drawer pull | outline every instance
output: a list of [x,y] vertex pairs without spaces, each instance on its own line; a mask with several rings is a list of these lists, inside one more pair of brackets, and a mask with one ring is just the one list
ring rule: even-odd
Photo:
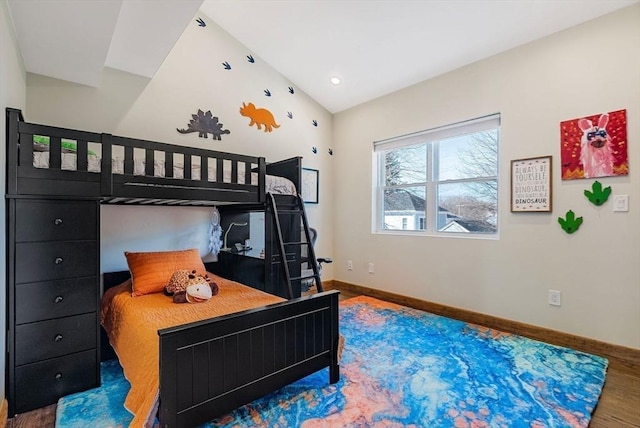
[[58,372],[59,373],[56,373],[54,377],[56,381],[60,381],[62,378],[62,373]]
[[63,336],[61,334],[57,334],[54,338],[55,343],[56,342],[59,342],[63,340]]
[[57,257],[54,262],[57,265],[61,264],[63,262],[63,258],[59,257]]
[[61,303],[63,301],[63,297],[61,296],[56,296],[54,300],[55,303]]
[[60,218],[56,218],[54,221],[54,224],[57,225],[61,225],[63,222],[64,221]]

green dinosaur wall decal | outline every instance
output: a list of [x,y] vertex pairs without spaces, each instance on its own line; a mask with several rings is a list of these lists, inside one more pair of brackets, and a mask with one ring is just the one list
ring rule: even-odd
[[566,233],[571,234],[578,230],[583,221],[583,217],[577,217],[576,219],[574,212],[570,209],[566,214],[566,218],[558,217],[558,221],[562,228]]
[[608,198],[611,193],[611,187],[609,186],[603,189],[601,183],[596,180],[592,186],[592,191],[586,190],[585,189],[584,193],[588,200],[597,206],[604,204],[608,199]]

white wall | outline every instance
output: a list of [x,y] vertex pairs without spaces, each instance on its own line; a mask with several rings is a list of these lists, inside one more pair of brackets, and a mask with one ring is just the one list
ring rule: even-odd
[[[333,184],[333,157],[328,154],[331,143],[332,115],[295,87],[292,95],[287,88],[293,84],[254,55],[255,63],[249,63],[246,56],[252,53],[203,15],[196,14],[205,20],[207,27],[199,27],[194,18],[152,80],[105,68],[101,85],[95,89],[41,76],[28,74],[27,86],[28,121],[216,150],[266,157],[267,162],[303,155],[303,166],[320,170],[320,204],[307,206],[311,224],[319,230],[318,254],[330,256],[333,247],[332,220],[333,202],[330,190]],[[102,271],[127,269],[122,251],[161,250],[194,246],[206,253],[210,210],[204,208],[126,207],[102,206]],[[231,133],[223,136],[221,141],[199,138],[197,133],[179,134],[175,128],[186,128],[191,116],[199,109],[210,110]],[[269,134],[248,126],[249,119],[240,115],[239,110],[243,102],[269,109],[281,126]],[[325,280],[332,277],[330,268],[323,272]],[[231,70],[225,70],[222,65],[225,61],[231,63]],[[264,89],[271,90],[271,97],[265,97]],[[287,118],[287,112],[292,112],[293,119]],[[312,153],[312,147],[317,147],[317,154]],[[313,119],[319,123],[316,128],[312,123]]]
[[[207,26],[190,25],[152,81],[106,69],[100,88],[90,88],[33,75],[27,76],[27,121],[31,121],[267,157],[268,162],[302,154],[305,166],[320,169],[320,205],[307,207],[312,223],[320,231],[317,254],[335,257],[335,264],[324,267],[323,276],[511,319],[640,349],[640,240],[640,184],[634,168],[640,164],[640,126],[637,120],[640,113],[640,6],[629,8],[338,114],[333,117],[299,90],[293,97],[286,90],[292,84],[257,58],[254,65],[245,60],[250,52],[204,16]],[[502,113],[500,240],[482,240],[371,234],[371,174],[373,141],[497,112]],[[602,179],[617,194],[630,194],[630,213],[612,213],[610,203],[598,208],[588,203],[581,193],[592,185],[590,180],[560,181],[559,124],[562,120],[627,108],[630,176]],[[125,268],[121,252],[132,245],[131,231],[145,230],[135,243],[160,249],[202,237],[199,230],[209,218],[207,210],[196,209],[103,207],[103,266],[103,270]],[[550,214],[511,214],[509,210],[509,160],[549,154],[554,156],[554,212]],[[185,126],[196,109],[211,110],[231,133],[220,142],[200,139],[194,134],[179,135],[174,128]],[[248,126],[248,120],[237,113],[241,103],[251,101],[272,111],[282,127],[269,135]],[[584,216],[585,223],[574,236],[563,233],[555,220],[570,208]],[[549,287],[563,291],[563,306],[551,308],[546,302]],[[376,263],[376,274],[366,274],[368,261]],[[354,261],[354,271],[345,270],[348,258]],[[230,61],[233,70],[223,70],[221,62]],[[179,220],[182,226],[176,234],[172,224]],[[263,89],[272,90],[272,97],[264,97]],[[294,120],[286,118],[286,111],[294,112]],[[335,156],[328,156],[327,148],[334,148]],[[204,249],[204,239],[193,244]],[[318,128],[309,124],[318,119]]]
[[[640,5],[634,6],[337,114],[334,118],[334,138],[336,149],[335,226],[334,279],[352,283],[635,348],[640,348],[640,141]],[[412,236],[391,236],[372,233],[372,142],[498,112],[501,113],[499,240],[490,240]],[[560,180],[559,127],[560,121],[627,108],[630,175],[599,180],[615,194],[629,194],[629,213],[612,213],[612,201],[598,208],[587,201],[582,192],[591,188],[592,180]],[[509,160],[553,154],[553,214],[509,213]],[[556,220],[570,209],[585,218],[581,229],[571,236],[562,231]],[[562,291],[562,307],[552,307],[547,304],[547,289]],[[367,274],[367,262],[375,262],[375,274]],[[354,261],[354,271],[346,270],[347,260]]]
[[[5,112],[7,107],[24,109],[26,98],[26,76],[21,55],[18,50],[13,27],[11,23],[6,0],[0,0],[0,107],[2,114],[0,121],[0,140],[2,144],[0,148],[0,187],[4,196],[6,182],[6,127]],[[6,328],[6,226],[4,223],[0,235],[0,364],[0,402],[5,399],[5,382]],[[0,213],[5,213],[5,199],[3,196],[0,200]]]

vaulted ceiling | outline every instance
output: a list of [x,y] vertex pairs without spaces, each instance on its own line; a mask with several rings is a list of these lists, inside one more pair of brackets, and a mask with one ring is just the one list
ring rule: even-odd
[[[636,3],[640,0],[423,0],[203,0],[7,0],[27,71],[90,86],[99,86],[103,67],[109,67],[152,78],[186,27],[200,12],[206,15],[249,49],[252,54],[266,62],[331,112],[335,113],[386,94]],[[341,79],[341,85],[334,85],[328,80],[335,75]]]

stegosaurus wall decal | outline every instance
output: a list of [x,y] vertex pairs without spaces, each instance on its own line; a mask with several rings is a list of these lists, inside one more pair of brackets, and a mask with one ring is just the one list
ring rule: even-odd
[[230,134],[230,130],[222,130],[223,124],[218,122],[218,117],[213,115],[210,110],[205,113],[199,108],[197,114],[193,114],[191,119],[186,129],[182,129],[176,128],[178,132],[183,134],[195,132],[199,132],[199,137],[204,138],[208,138],[208,133],[212,134],[212,139],[220,141],[223,134]]

